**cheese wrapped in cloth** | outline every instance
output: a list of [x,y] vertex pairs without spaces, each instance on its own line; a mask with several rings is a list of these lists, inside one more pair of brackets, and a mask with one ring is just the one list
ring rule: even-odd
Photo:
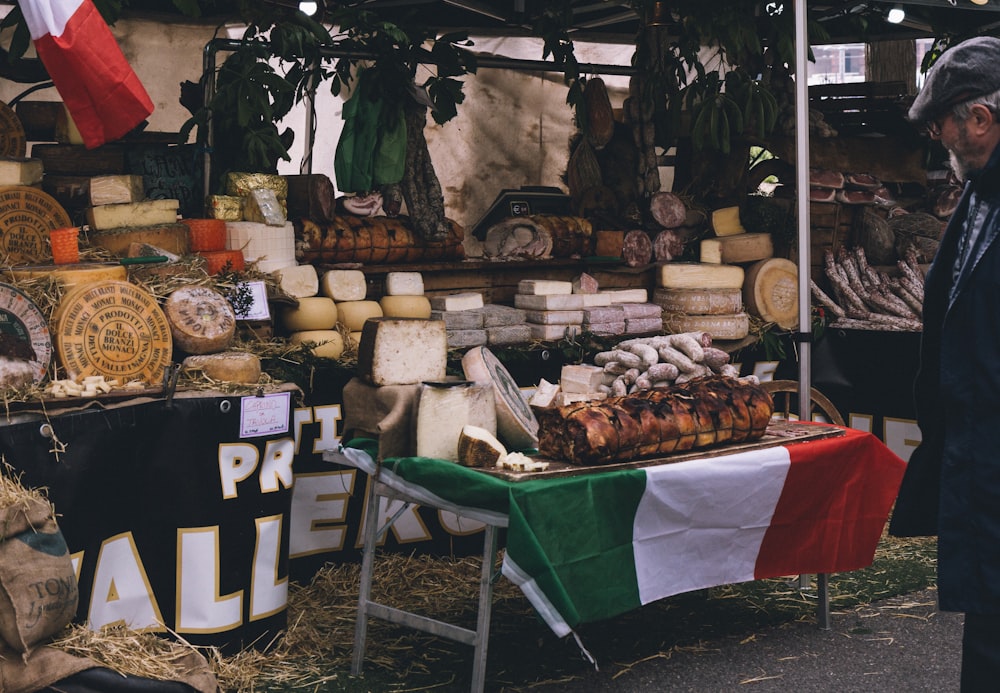
[[638,392],[624,396],[557,407],[534,409],[539,425],[539,452],[544,457],[582,465],[595,465],[629,461],[646,456],[668,454],[730,442],[749,442],[763,437],[773,411],[773,399],[760,386],[750,381],[721,376],[710,376],[665,388]]

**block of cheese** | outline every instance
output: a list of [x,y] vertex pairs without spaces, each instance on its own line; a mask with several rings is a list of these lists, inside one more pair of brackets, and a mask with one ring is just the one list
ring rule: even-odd
[[308,344],[310,353],[317,358],[339,359],[345,348],[344,339],[338,330],[310,330],[306,331],[293,332],[289,337],[289,343],[297,345]]
[[539,407],[543,408],[552,406],[560,390],[559,383],[550,383],[542,377],[536,387],[534,392],[529,399],[529,404],[533,407]]
[[379,301],[383,316],[388,317],[404,317],[429,319],[432,312],[430,299],[422,295],[385,295]]
[[534,279],[525,279],[519,281],[517,289],[518,294],[533,295],[572,294],[573,285],[571,281]]
[[585,324],[614,322],[623,321],[625,317],[625,313],[621,303],[613,306],[597,307],[583,310],[583,323]]
[[223,351],[231,345],[235,337],[236,329],[236,318],[233,308],[222,294],[214,289],[204,286],[183,286],[171,292],[164,303],[164,312],[169,323],[174,345],[188,354],[208,354]]
[[520,294],[514,294],[514,306],[521,309],[534,311],[543,310],[578,310],[583,308],[585,304],[585,294],[542,294],[538,295]]
[[469,347],[487,345],[488,339],[486,331],[482,329],[471,329],[469,330],[447,330],[447,337],[448,347],[451,349],[464,349]]
[[22,158],[0,157],[0,185],[4,186],[11,185],[25,185],[30,186],[39,184],[43,180],[44,168],[42,160],[35,158]]
[[383,316],[381,305],[377,301],[369,300],[359,300],[355,301],[341,301],[336,303],[337,321],[349,331],[361,331],[369,318],[378,318]]
[[513,307],[491,303],[486,305],[479,311],[483,317],[483,326],[487,328],[520,325],[526,322],[526,314],[524,310]]
[[334,269],[324,273],[321,280],[321,293],[326,296],[336,301],[353,301],[366,299],[367,293],[367,283],[365,275],[361,270],[345,269]]
[[700,260],[704,263],[716,263],[735,264],[756,261],[774,256],[773,240],[770,233],[743,233],[724,237],[702,239],[700,246]]
[[94,206],[101,206],[111,204],[125,204],[139,202],[145,200],[145,194],[143,176],[135,174],[116,174],[90,177],[88,185],[89,205]]
[[226,224],[223,220],[206,218],[184,218],[179,221],[188,228],[191,250],[196,252],[225,250],[227,238]]
[[626,330],[626,324],[624,320],[613,322],[596,323],[584,324],[583,327],[592,334],[599,336],[611,336],[625,334]]
[[683,262],[673,262],[661,264],[656,282],[660,287],[676,289],[742,289],[744,278],[744,271],[742,267],[730,265]]
[[741,312],[743,308],[742,290],[737,288],[713,289],[671,289],[660,287],[654,290],[653,301],[665,311],[673,313],[680,313],[692,315],[707,315],[730,314]]
[[102,230],[91,230],[88,237],[91,244],[100,247],[120,257],[126,256],[130,246],[134,243],[145,244],[159,248],[179,256],[190,254],[190,233],[188,227],[180,223],[171,223],[153,226],[125,227]]
[[630,303],[645,303],[648,299],[648,293],[646,289],[638,288],[632,289],[603,290],[599,293],[609,296],[611,304]]
[[304,265],[295,265],[277,270],[273,273],[277,279],[279,287],[288,295],[297,298],[315,297],[319,292],[319,279],[315,266],[308,264]]
[[360,379],[377,386],[414,384],[426,381],[444,380],[446,375],[448,346],[445,326],[442,321],[379,317],[365,321],[358,349],[357,373]]
[[227,235],[226,248],[233,250],[240,249],[248,261],[265,260],[272,263],[281,263],[284,267],[295,263],[295,235],[293,223],[289,222],[279,225],[248,221],[225,222]]
[[114,229],[124,227],[133,227],[152,226],[164,224],[172,224],[176,222],[179,205],[179,201],[175,199],[158,199],[131,203],[102,205],[91,207],[86,210],[87,220],[91,227],[98,230]]
[[524,324],[499,326],[486,328],[487,340],[487,344],[493,346],[502,346],[528,343],[532,340],[531,327],[526,323],[522,323]]
[[711,213],[711,224],[716,236],[729,236],[739,234],[746,233],[746,229],[742,226],[740,218],[740,211],[738,206],[732,206],[713,210]]
[[568,393],[595,393],[603,382],[604,374],[604,369],[600,366],[588,364],[564,364],[561,369],[559,386],[561,390]]
[[663,322],[662,318],[650,318],[645,318],[625,319],[625,334],[644,334],[663,331]]
[[430,319],[439,320],[444,320],[447,330],[457,330],[480,329],[484,328],[484,317],[482,312],[478,310],[458,311],[441,311],[431,310]]
[[492,433],[496,431],[496,410],[492,386],[488,383],[480,383],[464,380],[443,380],[421,384],[416,409],[415,455],[419,456],[463,462],[458,453],[459,439],[463,430],[468,424]]
[[526,398],[508,371],[488,347],[475,347],[466,352],[462,359],[462,365],[465,377],[473,381],[490,383],[493,387],[496,410],[498,439],[509,449],[519,450],[537,447],[538,422]]
[[662,308],[658,305],[654,303],[621,303],[623,316],[626,320],[640,318],[660,317],[662,313]]
[[385,280],[385,293],[389,295],[423,296],[424,292],[424,284],[421,272],[410,272],[398,271],[396,272],[387,272]]
[[274,190],[262,187],[253,189],[242,199],[242,208],[243,218],[247,221],[261,223],[271,226],[283,226],[286,222],[286,216],[284,210],[279,201]]
[[582,310],[562,310],[534,311],[528,310],[526,313],[527,322],[531,323],[547,325],[559,325],[582,324],[584,315]]
[[598,292],[593,294],[583,294],[584,304],[585,308],[605,306],[609,306],[612,305],[612,297],[610,294]]
[[493,433],[481,427],[466,424],[461,430],[458,442],[458,462],[464,466],[473,467],[493,467],[508,454],[506,449]]
[[186,371],[200,371],[213,380],[249,384],[254,384],[258,382],[262,371],[259,357],[252,353],[227,351],[219,353],[187,356],[182,363],[182,369]]
[[532,339],[547,341],[556,341],[564,339],[570,339],[581,333],[582,329],[582,323],[569,325],[528,323],[531,331]]
[[478,292],[463,292],[440,296],[435,296],[430,299],[433,310],[453,311],[479,309],[483,307],[484,303],[482,294]]
[[338,321],[339,307],[333,300],[327,297],[317,296],[299,298],[297,307],[288,307],[283,309],[280,315],[282,324],[290,332],[333,329]]
[[737,340],[745,338],[749,332],[749,318],[746,312],[729,315],[665,315],[663,322],[663,329],[671,333],[700,332],[708,332],[714,340]]

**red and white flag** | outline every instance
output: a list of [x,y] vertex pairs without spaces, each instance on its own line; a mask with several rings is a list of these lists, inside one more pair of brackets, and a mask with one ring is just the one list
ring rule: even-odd
[[87,147],[94,148],[119,138],[133,129],[153,112],[153,104],[142,84],[122,53],[111,31],[91,0],[20,0],[20,6],[39,57],[52,79]]

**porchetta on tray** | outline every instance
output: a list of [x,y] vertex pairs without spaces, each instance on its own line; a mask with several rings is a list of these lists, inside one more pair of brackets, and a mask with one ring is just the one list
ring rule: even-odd
[[772,397],[753,380],[719,376],[709,376],[665,388],[642,391],[622,396],[561,406],[533,409],[539,423],[538,446],[540,456],[579,465],[599,465],[630,461],[644,457],[675,453],[722,444],[754,441],[763,438],[774,409]]

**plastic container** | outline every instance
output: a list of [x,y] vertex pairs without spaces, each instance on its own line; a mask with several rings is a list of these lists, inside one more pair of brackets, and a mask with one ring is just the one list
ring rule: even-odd
[[50,242],[54,264],[70,264],[79,262],[79,252],[78,237],[79,229],[75,227],[67,227],[49,231]]

